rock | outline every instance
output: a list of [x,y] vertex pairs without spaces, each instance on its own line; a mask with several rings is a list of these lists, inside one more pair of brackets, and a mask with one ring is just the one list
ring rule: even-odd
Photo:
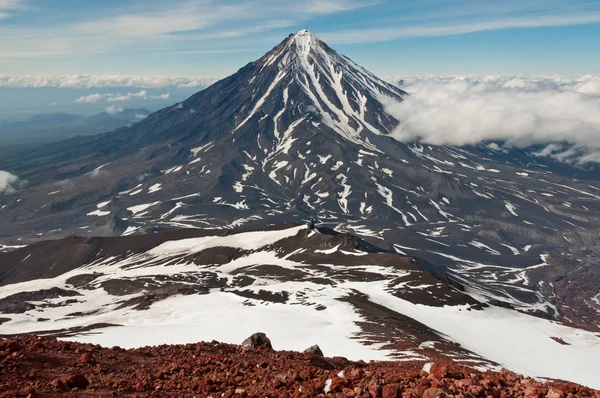
[[338,356],[336,356],[332,358],[332,360],[339,364],[342,368],[343,367],[347,366],[350,362],[347,358]]
[[437,364],[433,364],[430,369],[429,373],[431,374],[429,375],[439,379],[446,377],[448,373],[448,367],[447,365]]
[[524,398],[541,398],[543,395],[539,389],[535,387],[527,387],[524,392]]
[[3,348],[9,352],[10,353],[18,352],[19,351],[23,349],[23,348],[18,342],[14,341],[7,341]]
[[38,395],[32,387],[26,387],[19,392],[19,396],[24,397],[31,397],[31,398],[39,396]]
[[367,389],[372,398],[377,398],[381,397],[381,386],[376,380],[372,379],[371,380],[367,385]]
[[89,385],[89,381],[88,380],[83,374],[79,373],[78,374],[72,375],[68,378],[66,380],[66,385],[71,389],[77,388],[78,389],[85,389]]
[[79,361],[83,363],[93,364],[94,362],[94,360],[91,354],[86,352],[80,356]]
[[323,352],[322,351],[318,345],[314,345],[304,350],[304,353],[308,353],[320,356],[324,356]]
[[334,392],[341,392],[343,388],[347,386],[347,380],[344,378],[336,376],[334,376],[330,385],[330,390]]
[[349,388],[343,388],[342,391],[342,395],[343,393],[344,397],[350,397],[348,398],[356,397],[356,392],[353,390]]
[[[274,397],[397,398],[513,398],[600,398],[599,392],[568,382],[544,382],[503,371],[487,371],[483,373],[457,364],[450,364],[444,378],[421,374],[421,366],[403,363],[385,362],[360,363],[341,358],[331,358],[286,351],[272,351],[247,347],[245,354],[235,345],[216,343],[200,343],[192,345],[148,347],[117,352],[105,347],[98,351],[90,344],[71,343],[72,350],[64,351],[62,342],[53,338],[40,338],[25,336],[0,341],[0,396],[10,397],[80,395],[125,396],[184,396],[242,398]],[[22,348],[20,352],[8,354],[5,348],[10,341],[18,343]],[[439,365],[433,372],[445,373],[444,365]],[[48,364],[60,364],[49,372]],[[91,365],[86,363],[90,358],[95,362]]]
[[444,398],[446,397],[446,393],[442,389],[438,388],[430,388],[425,390],[422,396],[422,398]]
[[255,333],[243,341],[242,344],[243,346],[254,347],[261,347],[269,349],[272,349],[272,345],[270,340],[265,333],[259,332]]
[[37,373],[35,369],[31,369],[28,373],[26,377],[31,380],[35,379],[37,375]]
[[324,357],[315,355],[310,359],[309,364],[310,366],[314,366],[322,369],[329,370],[341,369],[343,367],[340,364],[332,360],[325,358]]
[[447,378],[459,380],[464,379],[469,375],[465,376],[464,372],[460,371],[448,371],[445,377]]
[[56,378],[50,383],[51,387],[58,391],[67,391],[68,389],[66,382],[62,379],[60,378]]
[[382,398],[401,398],[402,396],[402,389],[400,385],[398,384],[387,384],[382,387]]

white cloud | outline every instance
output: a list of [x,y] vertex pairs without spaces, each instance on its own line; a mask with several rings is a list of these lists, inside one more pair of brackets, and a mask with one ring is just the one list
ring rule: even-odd
[[165,88],[169,87],[184,88],[206,87],[216,81],[217,77],[179,76],[175,77],[169,76],[137,76],[115,75],[34,75],[24,76],[0,74],[0,87],[21,88],[44,88],[48,87],[57,88],[101,88],[124,87],[132,87],[145,89],[154,88]]
[[160,99],[161,100],[165,100],[170,98],[170,93],[165,93],[157,95],[148,95],[148,92],[146,90],[142,90],[138,92],[130,92],[126,94],[122,94],[118,93],[114,94],[111,93],[105,94],[94,93],[89,95],[80,97],[73,102],[78,103],[96,103],[100,101],[105,100],[108,102],[120,102],[129,101],[133,99],[152,100]]
[[147,91],[143,90],[141,90],[141,91],[133,93],[131,92],[124,95],[118,94],[114,96],[110,96],[107,100],[109,102],[120,102],[127,101],[131,100],[135,98],[148,99]]
[[119,107],[115,105],[111,105],[104,110],[111,115],[115,115],[120,113],[123,112],[123,108]]
[[15,9],[23,7],[25,1],[21,0],[0,0],[0,10]]
[[356,9],[371,6],[379,3],[379,1],[360,1],[338,0],[310,0],[303,2],[298,2],[297,6],[299,11],[317,14],[327,14]]
[[96,103],[108,97],[110,95],[108,94],[101,94],[95,93],[86,96],[82,96],[75,100],[75,103]]
[[0,0],[0,20],[8,18],[12,16],[15,11],[20,10],[26,9],[27,7],[24,0]]
[[433,37],[459,35],[471,33],[505,29],[551,27],[581,25],[600,22],[600,9],[591,12],[579,13],[562,13],[558,10],[554,10],[555,15],[549,15],[545,12],[525,17],[501,17],[490,15],[478,21],[469,20],[462,22],[437,21],[420,24],[398,24],[390,26],[344,30],[321,35],[323,39],[332,43],[358,43],[381,42],[414,37]]
[[0,0],[0,11],[14,10],[21,9],[25,8],[26,7],[25,2],[26,1],[20,0]]
[[600,147],[600,94],[590,89],[600,79],[596,76],[568,77],[564,76],[544,77],[515,76],[511,77],[486,76],[480,77],[474,76],[440,77],[407,78],[403,87],[409,94],[402,103],[389,104],[388,111],[402,122],[392,134],[396,139],[407,142],[417,140],[427,144],[444,145],[467,145],[497,141],[506,146],[525,147],[536,144],[549,144],[536,156],[549,156],[558,160],[579,163],[596,161],[600,157],[596,154]]
[[[0,58],[22,58],[63,55],[106,54],[117,48],[140,48],[165,51],[182,50],[197,50],[224,49],[221,42],[215,47],[206,40],[202,41],[197,38],[203,35],[215,38],[247,36],[255,33],[290,27],[315,17],[359,8],[378,3],[373,0],[258,0],[248,1],[237,0],[219,1],[180,0],[169,2],[142,2],[136,6],[93,9],[94,14],[80,15],[76,22],[32,27],[15,25],[0,27],[0,35],[3,39]],[[208,45],[199,49],[198,45]],[[229,27],[235,27],[233,33]],[[181,45],[177,49],[174,43]]]
[[18,182],[19,178],[17,176],[10,173],[6,171],[0,170],[0,194],[5,193],[11,193],[15,191],[14,185]]

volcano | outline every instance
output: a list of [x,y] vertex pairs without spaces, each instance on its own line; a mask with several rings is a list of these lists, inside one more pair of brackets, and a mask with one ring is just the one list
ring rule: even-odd
[[389,105],[410,99],[405,91],[381,79],[334,50],[305,29],[291,35],[259,59],[182,102],[153,113],[136,124],[96,136],[80,137],[0,160],[0,166],[26,182],[13,193],[0,196],[0,251],[42,240],[78,236],[113,236],[149,234],[180,228],[234,228],[313,220],[317,225],[356,235],[388,251],[422,259],[425,270],[462,286],[479,301],[598,331],[600,320],[598,249],[600,225],[600,198],[598,182],[579,168],[535,156],[536,148],[506,150],[491,146],[452,147],[400,142],[393,138],[393,131],[402,123],[387,112]]

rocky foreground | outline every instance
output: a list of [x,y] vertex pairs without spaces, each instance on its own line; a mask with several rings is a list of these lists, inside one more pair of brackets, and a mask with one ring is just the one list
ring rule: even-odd
[[318,346],[305,353],[272,350],[268,340],[260,337],[246,340],[242,346],[214,342],[180,345],[167,345],[127,350],[118,347],[106,348],[96,345],[60,341],[54,338],[29,336],[0,340],[0,397],[42,397],[65,396],[98,397],[112,396],[242,397],[371,397],[388,398],[487,397],[564,398],[587,397],[600,398],[600,391],[565,382],[541,382],[510,372],[482,372],[446,363],[433,364],[429,372],[423,371],[423,362],[353,362],[340,357],[328,358],[319,355]]

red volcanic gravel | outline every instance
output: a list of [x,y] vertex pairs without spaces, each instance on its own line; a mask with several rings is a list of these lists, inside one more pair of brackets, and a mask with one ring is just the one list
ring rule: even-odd
[[543,383],[509,372],[481,372],[450,364],[434,364],[430,374],[422,371],[422,362],[352,362],[342,358],[324,358],[308,353],[277,351],[261,347],[253,348],[213,342],[182,345],[167,345],[127,350],[118,347],[106,348],[96,345],[65,342],[51,338],[31,336],[21,336],[0,341],[0,397],[52,397],[56,396],[107,397],[270,397],[357,397],[402,398],[475,397],[506,398],[513,397],[536,398],[564,398],[587,397],[600,398],[600,392],[570,383],[559,382]]

